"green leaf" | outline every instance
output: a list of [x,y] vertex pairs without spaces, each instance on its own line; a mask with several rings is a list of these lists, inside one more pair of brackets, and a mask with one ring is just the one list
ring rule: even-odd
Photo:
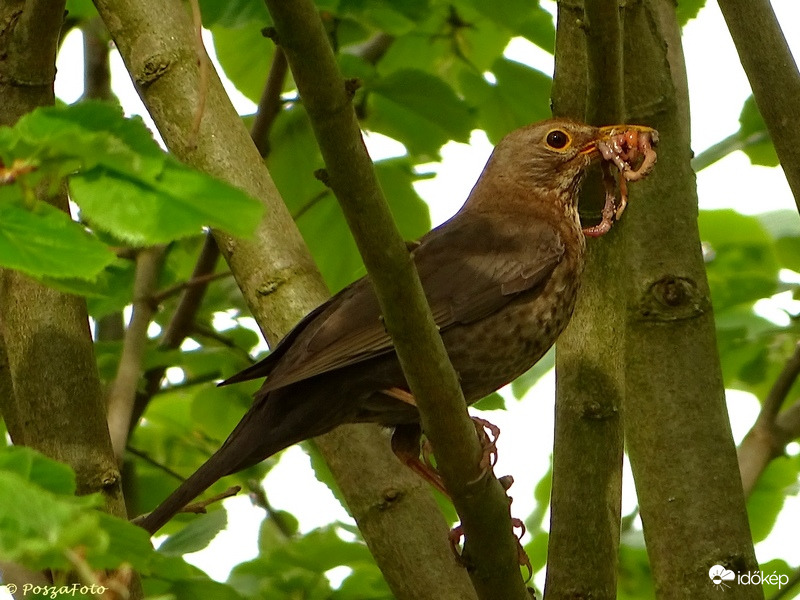
[[469,0],[463,4],[470,5],[490,20],[502,25],[517,35],[524,37],[548,52],[553,53],[555,44],[555,29],[552,15],[536,3],[529,0],[505,0],[501,2],[487,2],[483,0]]
[[481,399],[473,404],[474,408],[484,411],[493,410],[505,410],[505,401],[502,395],[496,392]]
[[92,223],[128,242],[142,245],[168,242],[174,239],[198,233],[203,226],[219,228],[235,236],[249,236],[263,213],[263,206],[243,192],[206,174],[189,169],[170,159],[157,180],[149,183],[120,177],[106,170],[96,169],[72,177],[70,183],[73,200],[80,205],[83,213]]
[[30,211],[16,195],[20,190],[17,186],[2,186],[0,190],[0,262],[3,266],[21,271],[36,277],[73,278],[88,280],[95,278],[101,270],[114,261],[115,257],[106,246],[63,212],[45,202],[37,202]]
[[401,2],[392,2],[388,0],[341,0],[339,14],[356,17],[357,21],[366,25],[383,31],[391,35],[402,35],[414,29],[418,20],[424,17],[428,9],[428,4],[426,0],[405,0]]
[[[764,596],[770,599],[779,597],[777,595],[786,585],[792,576],[796,575],[796,569],[789,566],[784,559],[775,559],[768,562],[760,564],[760,570],[765,576],[763,586]],[[783,596],[788,600],[792,595]]]
[[525,373],[512,382],[511,386],[513,394],[517,399],[521,400],[526,393],[547,373],[555,367],[555,346],[553,346],[547,352],[538,362]]
[[[253,102],[258,103],[261,97],[275,52],[275,43],[260,32],[263,26],[248,21],[244,26],[232,27],[214,26],[213,31],[213,41],[216,54],[226,76],[240,92]],[[228,3],[213,0],[214,5],[224,6]],[[258,4],[264,9],[263,1],[259,0]],[[286,81],[292,81],[289,76]]]
[[676,13],[679,23],[682,27],[686,25],[688,21],[696,17],[700,10],[706,5],[706,0],[677,0],[677,4]]
[[[330,288],[337,291],[365,273],[363,264],[348,227],[334,196],[313,174],[323,163],[305,112],[300,106],[284,112],[276,123],[270,139],[272,150],[268,159],[268,167],[314,258]],[[377,162],[375,166],[379,181],[400,230],[406,239],[416,239],[430,228],[429,209],[413,188],[413,182],[420,177],[414,173],[411,161],[404,157]]]
[[107,548],[103,549],[96,547],[87,554],[87,560],[95,569],[114,569],[123,564],[129,565],[137,571],[146,572],[156,554],[151,542],[149,533],[137,526],[127,521],[98,511],[99,527],[109,538],[109,544]]
[[17,473],[0,470],[0,560],[16,562],[35,570],[48,568],[66,569],[71,566],[66,556],[69,551],[80,546],[90,551],[94,550],[105,551],[109,543],[109,537],[98,526],[99,520],[98,513],[86,509],[99,506],[102,501],[99,495],[78,497],[70,496],[58,496],[28,481]]
[[461,72],[459,84],[467,100],[478,108],[478,125],[487,132],[489,139],[495,144],[509,132],[522,126],[550,117],[550,98],[552,79],[538,70],[505,58],[499,58],[492,66],[491,71],[497,81],[493,85],[481,75],[466,69]]
[[450,140],[467,142],[475,121],[469,108],[442,79],[420,70],[406,69],[393,72],[377,80],[370,86],[368,118],[366,124],[369,129],[383,133],[404,143],[411,153],[426,156],[437,156],[440,147]]
[[754,97],[750,96],[744,103],[740,116],[740,126],[739,137],[745,144],[743,150],[753,164],[773,167],[779,165],[779,160],[762,117],[755,102]]
[[793,485],[797,483],[798,473],[798,460],[784,457],[779,457],[771,462],[758,480],[755,487],[747,500],[747,507],[753,541],[756,543],[766,538],[771,531],[784,504],[787,493]]
[[13,128],[0,127],[0,154],[5,164],[10,164],[16,158],[45,165],[49,160],[66,163],[63,174],[70,172],[77,165],[86,170],[100,167],[118,174],[148,182],[155,182],[164,167],[167,156],[157,145],[140,117],[124,118],[120,106],[97,101],[88,101],[68,106],[48,107],[39,108],[21,118]]
[[35,450],[24,446],[11,446],[0,451],[0,471],[13,472],[30,482],[39,486],[46,490],[56,494],[74,495],[76,488],[75,474],[67,465],[48,458]]
[[97,12],[91,0],[67,0],[66,9],[67,14],[70,18],[74,18],[84,20],[97,16]]
[[[160,149],[140,119],[124,119],[118,107],[99,102],[86,102],[71,106],[40,108],[25,116],[12,128],[0,128],[0,154],[6,165],[17,159],[38,166],[37,170],[22,178],[27,185],[47,177],[54,186],[58,178],[74,173],[71,183],[72,197],[92,223],[119,238],[137,244],[163,243],[179,237],[197,233],[204,226],[216,227],[238,236],[249,236],[262,215],[263,206],[240,190],[181,164]],[[8,187],[19,192],[20,183]],[[63,277],[75,276],[70,270]]]
[[158,549],[159,552],[168,555],[175,556],[192,553],[205,549],[213,540],[227,525],[227,511],[221,508],[194,519],[185,527],[165,540]]
[[224,440],[241,419],[244,412],[251,405],[251,399],[249,394],[241,389],[218,388],[212,385],[204,385],[196,392],[191,410],[191,417],[194,424],[206,434],[215,439]]
[[700,230],[702,239],[710,244],[713,255],[707,266],[707,270],[715,309],[720,311],[724,308],[747,302],[754,302],[759,299],[772,295],[777,289],[779,266],[774,242],[757,218],[744,216],[731,210],[720,210],[716,211],[701,211],[699,217]]
[[272,22],[263,0],[228,0],[224,2],[217,0],[200,0],[199,4],[204,28],[210,28],[216,25],[226,27],[243,29],[247,26],[253,29],[258,30]]

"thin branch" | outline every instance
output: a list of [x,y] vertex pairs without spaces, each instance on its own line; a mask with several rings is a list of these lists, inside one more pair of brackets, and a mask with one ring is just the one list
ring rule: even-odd
[[743,140],[738,133],[733,134],[714,144],[698,154],[692,159],[691,164],[694,171],[698,172],[710,166],[723,158],[736,151],[743,150],[752,145],[760,143],[769,140],[769,134],[765,131],[758,131],[751,134]]
[[262,157],[266,157],[270,152],[269,136],[272,126],[282,107],[281,94],[285,81],[288,65],[283,51],[278,47],[274,52],[268,76],[262,94],[251,130],[251,136]]
[[89,99],[110,100],[114,98],[114,94],[111,88],[111,78],[109,54],[109,36],[98,16],[87,21],[80,26],[83,34],[84,60],[84,88],[83,99]]
[[781,456],[787,443],[799,435],[800,431],[796,425],[795,420],[800,413],[800,400],[781,414],[780,410],[788,394],[800,373],[800,343],[798,343],[777,378],[764,401],[760,412],[753,426],[742,441],[738,450],[739,467],[745,496],[749,496],[763,472],[774,458]]
[[738,52],[743,67],[750,83],[756,103],[763,117],[797,205],[800,210],[800,146],[797,142],[794,126],[800,113],[800,73],[776,17],[769,0],[719,0],[719,6]]
[[[179,511],[180,513],[201,514],[205,514],[209,505],[220,502],[228,498],[236,496],[241,490],[241,486],[236,485],[229,488],[223,492],[210,497],[202,501],[193,502],[186,505]],[[149,513],[145,513],[134,518],[129,521],[134,524],[139,524],[147,517]]]
[[294,537],[294,533],[287,524],[283,515],[272,506],[260,481],[252,480],[248,480],[248,492],[254,504],[264,509],[268,517],[275,525],[279,531],[285,538],[290,539]]
[[[189,282],[197,282],[193,285],[187,285],[169,322],[163,332],[159,341],[159,348],[168,350],[178,348],[189,334],[194,324],[195,316],[202,302],[210,280],[219,258],[220,254],[219,248],[213,236],[207,233]],[[166,367],[159,367],[148,370],[145,374],[144,392],[137,394],[129,425],[131,429],[135,427],[145,410],[151,399],[157,392],[166,371]]]
[[202,275],[192,276],[189,280],[177,283],[162,290],[154,294],[150,300],[153,305],[157,305],[161,303],[165,300],[186,290],[193,287],[204,286],[212,282],[222,279],[228,278],[232,276],[231,272],[227,271],[218,273],[209,273]]
[[185,477],[184,477],[164,464],[157,461],[148,454],[129,445],[125,448],[127,452],[141,459],[157,469],[162,471],[171,477],[181,482],[185,481]]
[[379,32],[361,44],[347,48],[348,53],[358,56],[368,63],[375,65],[385,54],[391,46],[395,39],[393,36],[384,32]]
[[787,361],[774,383],[763,403],[760,413],[756,421],[756,425],[766,426],[775,422],[777,416],[791,388],[800,374],[800,342],[796,345],[793,353]]
[[157,284],[165,253],[165,247],[159,246],[139,251],[137,258],[133,294],[133,310],[130,323],[125,333],[120,361],[116,375],[110,387],[108,395],[108,424],[115,455],[121,463],[131,426],[136,393],[142,373],[142,367],[148,340],[147,333],[149,325],[156,311],[155,306],[150,301]]
[[449,361],[405,244],[397,229],[379,186],[372,163],[366,150],[351,102],[352,96],[342,77],[315,6],[310,0],[299,0],[289,3],[278,0],[266,0],[267,5],[276,27],[275,39],[284,50],[325,161],[329,183],[341,206],[358,246],[378,298],[384,319],[410,388],[419,408],[424,431],[435,448],[440,472],[460,516],[466,536],[465,552],[474,568],[469,574],[480,598],[529,598],[520,576],[516,541],[513,537],[507,497],[504,489],[490,472],[484,475],[479,464],[482,451],[472,422],[469,417],[457,377]]

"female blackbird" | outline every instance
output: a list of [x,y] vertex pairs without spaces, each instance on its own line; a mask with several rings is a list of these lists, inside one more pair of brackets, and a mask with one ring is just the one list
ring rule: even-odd
[[[578,189],[586,168],[601,157],[597,145],[604,146],[628,126],[599,128],[554,118],[516,130],[498,144],[460,212],[422,238],[413,250],[414,261],[437,325],[468,402],[473,403],[519,376],[541,358],[565,327],[574,308],[583,262],[585,242],[577,210]],[[222,383],[228,384],[267,376],[251,407],[219,450],[139,524],[153,534],[184,506],[220,478],[257,463],[294,443],[316,436],[345,423],[374,422],[391,427],[418,423],[419,417],[389,337],[382,324],[379,306],[368,277],[358,280],[304,317],[265,359]]]

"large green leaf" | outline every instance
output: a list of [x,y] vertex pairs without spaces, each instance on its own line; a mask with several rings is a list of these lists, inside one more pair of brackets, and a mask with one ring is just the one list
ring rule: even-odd
[[162,171],[168,157],[157,145],[140,117],[124,118],[120,108],[109,103],[88,101],[69,106],[39,108],[21,118],[14,127],[0,127],[0,155],[7,166],[17,158],[44,168],[55,162],[55,172],[62,174],[67,174],[78,168],[87,171],[98,167],[137,180],[154,183]]
[[263,211],[262,205],[238,189],[183,165],[160,149],[140,119],[125,119],[118,107],[98,102],[86,102],[73,106],[40,108],[25,116],[12,128],[0,128],[0,155],[5,165],[20,160],[37,168],[15,185],[29,186],[44,177],[57,178],[72,174],[72,197],[90,222],[119,238],[137,244],[165,243],[175,238],[196,233],[204,226],[216,227],[240,236],[247,236],[252,232]]
[[[236,27],[215,26],[213,30],[213,40],[215,52],[226,76],[240,92],[253,102],[258,103],[262,94],[275,50],[275,43],[261,33],[261,26],[248,21],[246,24]],[[222,7],[227,3],[213,0]],[[264,5],[262,0],[257,1],[263,9]]]
[[159,552],[167,555],[176,556],[200,551],[207,547],[217,535],[227,524],[227,514],[225,510],[213,510],[208,514],[200,516],[194,519],[184,528],[167,538],[159,547]]
[[263,206],[239,190],[203,173],[191,170],[170,159],[155,182],[138,181],[118,176],[112,172],[96,169],[72,177],[70,183],[72,197],[90,222],[123,239],[135,244],[165,243],[173,239],[198,233],[203,226],[215,227],[237,236],[249,236],[263,213]]
[[370,129],[383,133],[404,143],[411,153],[426,156],[437,156],[440,147],[450,140],[467,142],[475,123],[474,116],[467,104],[457,96],[451,87],[440,78],[420,70],[408,69],[395,71],[377,80],[368,88],[369,96],[368,118],[365,124]]
[[764,539],[769,535],[782,508],[791,486],[797,483],[798,477],[798,460],[788,458],[779,458],[771,462],[759,479],[747,501],[747,507],[751,530],[754,542],[758,542]]
[[491,70],[496,82],[490,83],[484,76],[465,69],[461,72],[460,87],[468,102],[478,107],[478,126],[485,130],[491,142],[496,144],[504,135],[517,128],[550,117],[550,98],[552,79],[539,71],[525,65],[501,57],[492,66]]
[[0,264],[38,277],[94,279],[99,272],[115,260],[115,256],[108,248],[81,225],[71,220],[68,215],[45,202],[37,202],[29,209],[18,195],[20,190],[18,186],[1,186],[0,191]]
[[487,2],[483,0],[461,0],[461,3],[470,5],[491,21],[500,24],[517,35],[524,37],[550,53],[554,52],[555,34],[555,29],[552,15],[532,0],[505,0],[501,2]]
[[708,276],[715,308],[719,310],[748,301],[753,302],[773,294],[777,289],[779,266],[774,241],[757,218],[745,216],[730,210],[701,211],[699,218],[701,237],[710,245],[712,257],[707,266]]
[[114,569],[125,563],[139,569],[146,569],[153,554],[148,534],[143,530],[125,521],[95,510],[103,504],[99,494],[75,497],[75,477],[71,469],[28,448],[11,447],[0,451],[0,559],[19,563],[30,569],[72,569],[71,555],[78,554],[84,558],[91,569]]

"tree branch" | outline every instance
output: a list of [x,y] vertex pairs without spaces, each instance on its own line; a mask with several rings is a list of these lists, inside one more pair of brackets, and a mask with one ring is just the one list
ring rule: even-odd
[[[9,374],[1,376],[0,402],[9,432],[14,443],[27,445],[54,459],[67,464],[75,471],[78,494],[100,493],[104,500],[104,510],[113,515],[125,518],[126,514],[119,473],[105,420],[105,410],[89,326],[85,300],[77,296],[61,293],[12,270],[0,270],[0,335],[5,345],[0,365]],[[0,45],[3,57],[0,61],[0,125],[13,125],[24,115],[38,107],[54,105],[55,60],[66,3],[52,0],[12,0],[0,4]],[[54,192],[46,181],[36,189],[36,196],[69,214],[66,186],[59,186]],[[131,600],[143,597],[138,579],[127,578],[124,591]]]
[[165,247],[159,246],[141,250],[137,255],[135,276],[133,290],[133,310],[131,320],[125,332],[118,370],[109,390],[107,403],[108,409],[108,424],[115,455],[121,464],[130,429],[136,393],[142,374],[142,366],[147,346],[149,325],[156,311],[156,306],[151,300],[157,285],[165,253]]
[[251,136],[262,157],[266,157],[270,152],[269,135],[272,126],[282,107],[281,94],[285,80],[288,66],[285,55],[280,48],[275,48],[267,80],[259,102],[254,122],[251,131]]
[[[623,441],[620,410],[624,393],[624,302],[625,271],[619,257],[625,254],[626,229],[624,221],[608,235],[587,243],[586,264],[576,309],[571,321],[556,345],[557,391],[551,503],[551,520],[545,590],[547,599],[583,597],[615,598],[619,539]],[[624,104],[622,38],[618,0],[584,0],[583,8],[559,6],[556,74],[553,91],[553,113],[600,125],[622,122]],[[605,196],[598,176],[587,181],[580,199],[583,207]],[[570,76],[580,70],[586,74],[578,77]],[[588,534],[593,544],[585,544]]]
[[762,115],[799,210],[800,206],[800,151],[795,134],[798,116],[800,112],[800,73],[773,10],[769,0],[719,0],[719,6],[734,42],[742,65],[750,83],[756,103]]
[[[627,119],[656,127],[660,135],[657,169],[637,186],[638,196],[625,216],[629,250],[619,258],[628,268],[625,402],[623,406],[625,440],[637,489],[646,542],[657,596],[663,600],[708,597],[708,569],[716,561],[737,572],[758,570],[756,562],[726,406],[708,286],[698,233],[695,177],[690,164],[690,127],[687,80],[673,0],[644,0],[624,7]],[[744,598],[763,598],[759,586],[739,586],[736,594]],[[675,535],[676,522],[690,537]]]
[[739,467],[745,496],[749,497],[761,475],[771,460],[782,455],[786,445],[800,434],[800,423],[795,422],[800,413],[800,400],[781,413],[780,410],[800,372],[800,344],[797,344],[793,353],[787,361],[764,401],[756,421],[743,440],[738,450]]
[[484,476],[479,465],[482,450],[464,400],[457,377],[448,358],[405,244],[397,229],[379,186],[372,164],[363,141],[346,83],[342,78],[316,8],[310,0],[299,0],[289,3],[278,0],[266,0],[277,31],[276,41],[284,50],[326,164],[329,185],[338,199],[357,244],[377,295],[384,319],[410,388],[419,408],[424,431],[434,447],[439,470],[461,518],[466,537],[464,553],[473,567],[470,575],[480,598],[526,598],[527,594],[519,573],[517,543],[513,536],[507,499],[504,489],[491,473]]
[[[84,299],[48,288],[14,270],[0,271],[0,333],[4,339],[8,372],[13,392],[0,394],[0,402],[12,440],[35,448],[50,457],[70,465],[76,472],[78,493],[99,492],[103,493],[108,513],[125,517],[119,472],[113,454],[105,419],[105,413]],[[64,2],[22,0],[0,3],[0,45],[3,49],[3,59],[0,63],[0,125],[11,125],[36,107],[54,105],[53,87],[56,50],[63,18]],[[36,191],[40,199],[68,212],[67,196],[64,189],[58,189],[54,196],[45,184]],[[8,387],[9,377],[3,377],[3,388]]]
[[[170,150],[184,161],[243,189],[266,204],[268,212],[251,240],[237,240],[218,231],[213,232],[252,313],[269,342],[274,344],[298,319],[328,297],[327,290],[252,141],[226,95],[214,69],[209,71],[206,109],[194,147],[188,143],[197,101],[199,77],[192,26],[181,2],[156,0],[93,0],[121,54],[143,100]],[[430,492],[423,488],[417,477],[397,461],[379,427],[366,425],[341,428],[316,440],[381,569],[399,599],[413,599],[433,595],[437,598],[459,600],[474,597],[468,580],[453,559],[446,538],[447,526]],[[420,572],[419,564],[427,565],[425,572]]]

